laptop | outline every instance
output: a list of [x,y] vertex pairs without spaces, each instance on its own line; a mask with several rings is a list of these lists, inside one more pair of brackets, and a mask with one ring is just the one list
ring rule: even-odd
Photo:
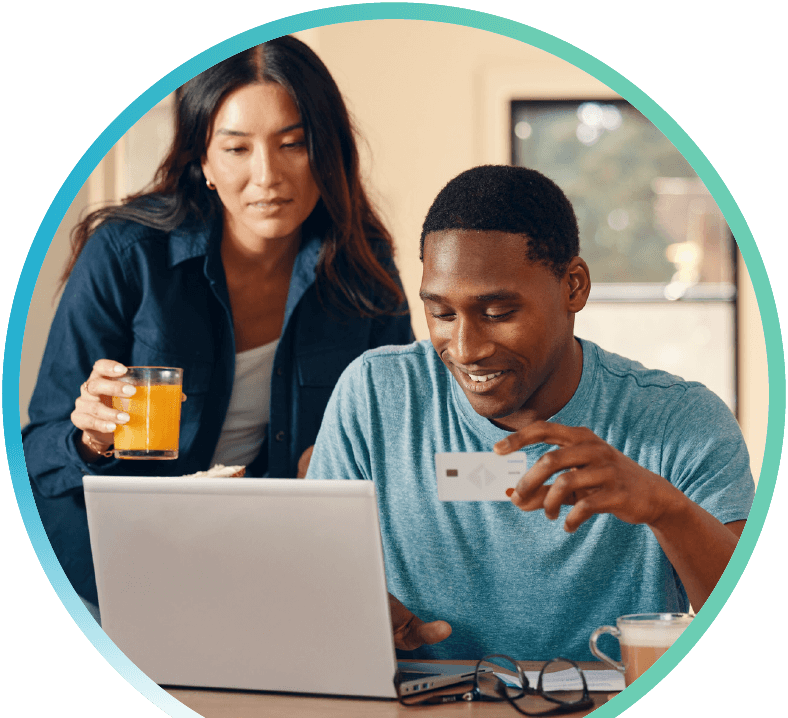
[[474,666],[396,662],[374,485],[366,481],[224,478],[168,478],[85,476],[83,481],[103,630],[135,665],[160,685],[204,687],[396,698],[394,679],[398,669],[401,693],[409,695],[471,679]]

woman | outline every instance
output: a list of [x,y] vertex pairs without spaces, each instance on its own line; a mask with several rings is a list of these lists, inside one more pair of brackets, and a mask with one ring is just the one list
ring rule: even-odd
[[[301,476],[331,391],[341,372],[357,355],[374,346],[411,342],[412,334],[407,308],[394,264],[391,238],[369,204],[361,184],[357,149],[345,104],[327,69],[311,50],[293,37],[282,37],[233,56],[197,76],[180,89],[174,145],[156,173],[152,190],[91,214],[75,229],[73,253],[64,275],[65,289],[51,330],[23,436],[26,461],[41,519],[60,563],[80,597],[97,603],[81,480],[84,474],[180,475],[206,469],[214,463],[248,464],[247,476]],[[129,418],[111,408],[111,397],[123,395],[120,378],[131,365],[183,366],[185,387],[178,460],[139,463],[109,457],[115,427]]]

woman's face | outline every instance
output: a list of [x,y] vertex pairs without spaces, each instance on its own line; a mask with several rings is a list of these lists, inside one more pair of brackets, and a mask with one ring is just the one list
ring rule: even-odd
[[250,246],[264,239],[299,239],[301,225],[311,213],[320,197],[310,166],[303,127],[296,107],[286,90],[277,83],[247,85],[229,94],[220,105],[214,120],[202,168],[206,179],[213,185],[225,209],[224,220],[225,236]]

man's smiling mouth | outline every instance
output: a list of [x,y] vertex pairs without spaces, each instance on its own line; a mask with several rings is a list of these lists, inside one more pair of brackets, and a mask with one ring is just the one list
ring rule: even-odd
[[462,369],[454,365],[455,377],[466,391],[475,394],[484,394],[495,391],[501,382],[505,380],[506,370],[480,372],[478,371],[472,373]]
[[495,373],[485,374],[480,374],[466,373],[474,382],[483,383],[491,380],[501,375],[504,372],[500,371]]

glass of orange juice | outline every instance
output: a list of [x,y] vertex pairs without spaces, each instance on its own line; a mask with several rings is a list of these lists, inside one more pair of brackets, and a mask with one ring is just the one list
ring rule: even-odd
[[113,397],[112,404],[114,409],[128,413],[131,419],[125,425],[117,425],[114,434],[114,457],[124,459],[178,459],[182,385],[183,369],[170,367],[128,367],[128,372],[118,380],[136,386],[136,393],[130,397]]

